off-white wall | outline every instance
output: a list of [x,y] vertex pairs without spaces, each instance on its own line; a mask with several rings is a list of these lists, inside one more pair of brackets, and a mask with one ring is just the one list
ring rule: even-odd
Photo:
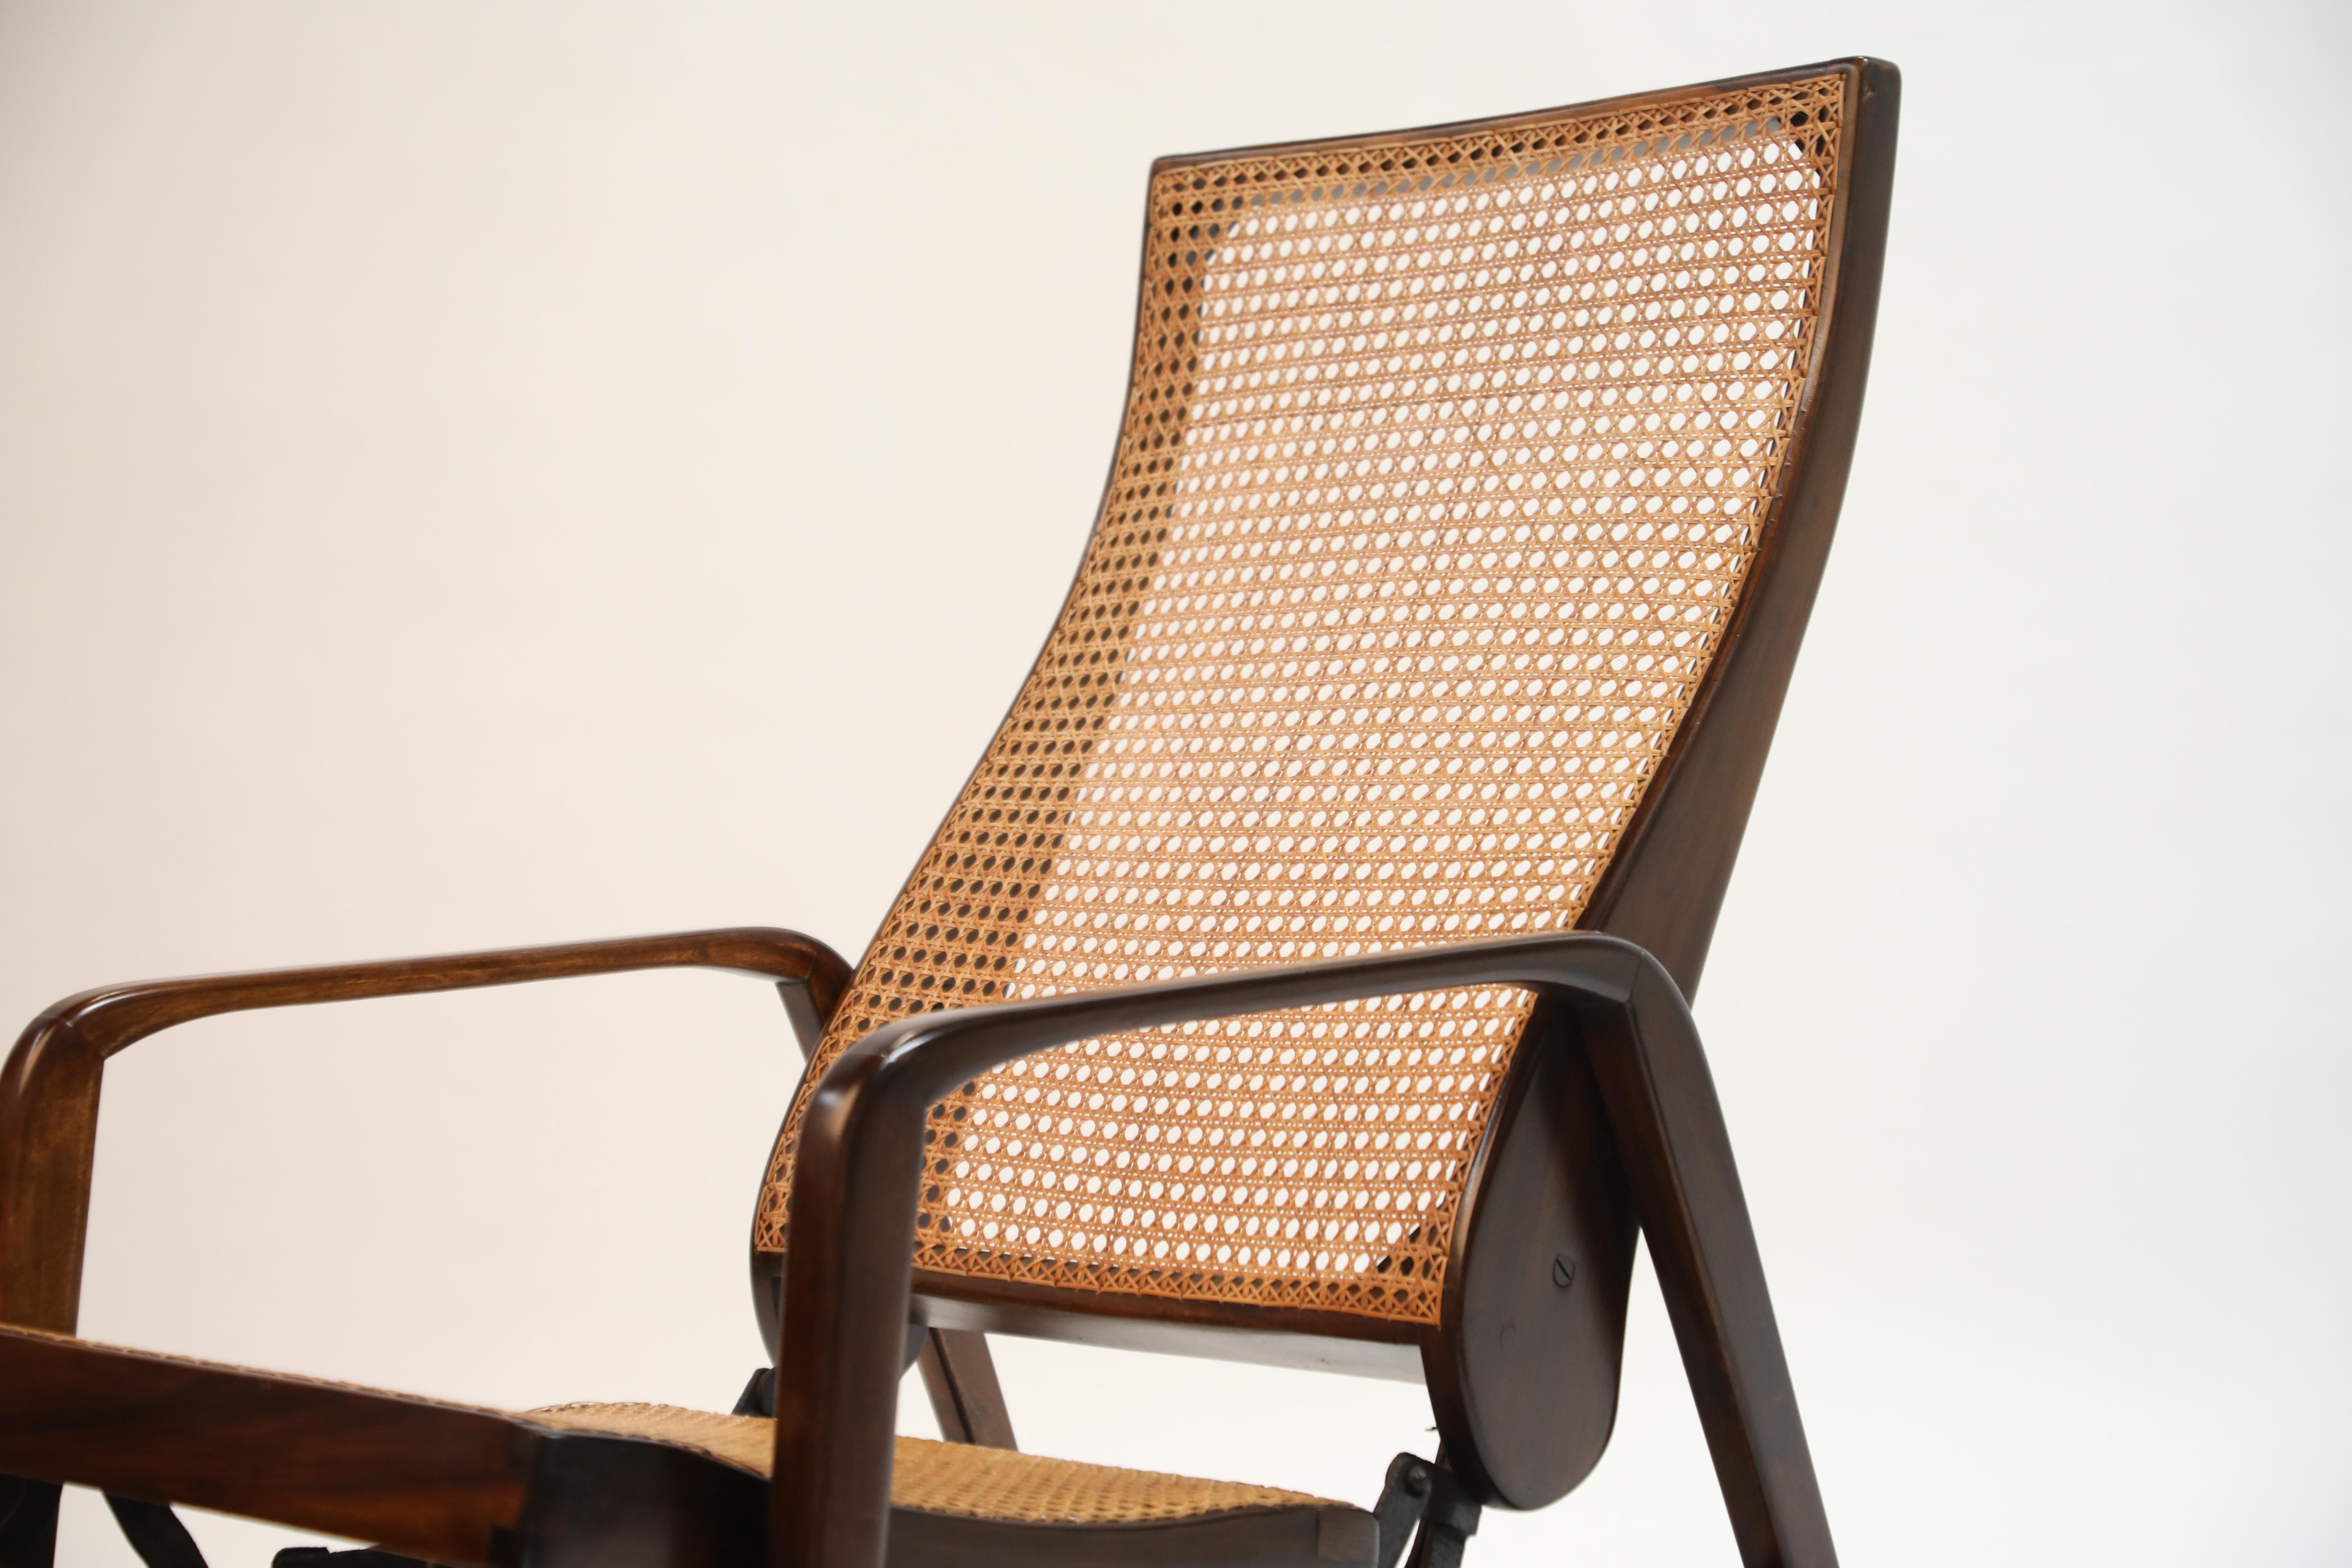
[[[2336,5],[1212,4],[1143,5],[5,5],[0,27],[0,1014],[110,979],[754,921],[796,924],[856,952],[1013,692],[1074,563],[1116,427],[1144,169],[1154,153],[1482,116],[1870,49],[1906,69],[1905,134],[1878,363],[1844,525],[1700,1002],[1832,1514],[1848,1563],[2339,1563],[2352,1546],[2346,1029],[2338,1010],[2345,716],[2347,19]],[[757,1359],[741,1258],[751,1191],[795,1063],[773,996],[746,981],[673,974],[204,1023],[143,1046],[109,1069],[83,1322],[89,1335],[498,1404],[616,1396],[723,1405]],[[1432,1441],[1412,1389],[1008,1342],[999,1352],[1023,1437],[1039,1450],[1268,1481],[1368,1500],[1389,1453]],[[1730,1563],[1733,1551],[1663,1315],[1641,1280],[1616,1446],[1587,1488],[1542,1515],[1489,1519],[1474,1562]],[[67,1563],[129,1563],[93,1498],[68,1505]],[[220,1568],[296,1538],[199,1516]]]

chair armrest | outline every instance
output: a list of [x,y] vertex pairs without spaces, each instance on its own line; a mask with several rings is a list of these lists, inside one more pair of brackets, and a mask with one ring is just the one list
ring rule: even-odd
[[375,1542],[442,1564],[751,1563],[759,1554],[764,1485],[745,1471],[670,1445],[549,1426],[535,1417],[83,1342],[0,1325],[0,1502],[32,1503],[40,1517],[0,1524],[0,1565],[49,1564],[57,1485],[92,1485],[117,1498],[192,1505]]
[[782,929],[750,927],[509,950],[138,983],[88,991],[58,1002],[31,1021],[0,1071],[0,1322],[69,1333],[75,1329],[103,1063],[107,1058],[163,1029],[209,1016],[253,1009],[418,994],[659,968],[693,967],[734,971],[776,981],[796,1030],[811,1041],[845,990],[851,971],[838,954],[816,939]]
[[1457,986],[1516,984],[1563,1002],[1579,1024],[1563,1040],[1591,1056],[1746,1562],[1832,1568],[1835,1561],[1731,1151],[1696,1031],[1678,988],[1641,948],[1598,933],[1567,932],[1267,969],[911,1016],[878,1029],[838,1058],[810,1097],[795,1161],[777,1383],[776,1452],[768,1530],[770,1568],[882,1568],[886,1543],[895,1405],[929,1107],[961,1084],[1025,1055],[1108,1033]]
[[[397,1546],[441,1561],[476,1563],[495,1560],[499,1536],[520,1537],[536,1447],[530,1428],[505,1414],[303,1378],[160,1355],[0,1325],[0,1470],[37,1482],[88,1485],[135,1500],[188,1504]],[[26,1561],[47,1563],[45,1551]]]

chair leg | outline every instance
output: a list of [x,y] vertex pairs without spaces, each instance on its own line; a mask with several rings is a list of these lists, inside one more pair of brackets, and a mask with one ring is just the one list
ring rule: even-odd
[[61,1489],[58,1484],[0,1476],[0,1568],[54,1568],[55,1540]]
[[[917,1359],[942,1436],[949,1441],[1013,1450],[1018,1447],[984,1333],[959,1330],[929,1330]],[[825,1021],[812,1010],[807,986],[786,984],[778,985],[804,1058],[813,1058]],[[736,1413],[774,1414],[772,1384],[754,1390],[749,1388]]]
[[1709,1068],[1687,1008],[1664,977],[1644,974],[1627,1006],[1580,1005],[1580,1022],[1739,1548],[1747,1568],[1836,1568],[1837,1562],[1755,1238]]
[[918,1362],[943,1436],[950,1441],[1011,1450],[1017,1447],[1007,1409],[984,1335],[977,1331],[933,1329],[927,1333]]
[[[1017,1447],[1001,1388],[983,1334],[969,1331],[910,1329],[909,1342],[943,1437],[949,1441],[1012,1450]],[[773,1369],[762,1367],[754,1372],[733,1409],[733,1414],[772,1416],[775,1410]]]
[[169,1505],[109,1495],[105,1499],[124,1536],[147,1568],[209,1568],[197,1543]]
[[1413,1546],[1405,1568],[1460,1568],[1468,1537],[1476,1531],[1484,1510],[1444,1464],[1442,1450],[1436,1462],[1424,1460],[1410,1453],[1398,1454],[1388,1468],[1384,1487],[1374,1510],[1378,1534],[1376,1568],[1398,1568],[1409,1539]]

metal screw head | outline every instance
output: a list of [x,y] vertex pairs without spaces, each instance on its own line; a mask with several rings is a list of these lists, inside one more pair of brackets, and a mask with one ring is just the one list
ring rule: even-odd
[[1577,1267],[1575,1260],[1565,1254],[1556,1255],[1551,1270],[1551,1279],[1557,1288],[1567,1289],[1572,1286],[1576,1278]]
[[1403,1479],[1405,1489],[1412,1496],[1424,1496],[1430,1490],[1430,1478],[1426,1468],[1416,1466],[1406,1472]]

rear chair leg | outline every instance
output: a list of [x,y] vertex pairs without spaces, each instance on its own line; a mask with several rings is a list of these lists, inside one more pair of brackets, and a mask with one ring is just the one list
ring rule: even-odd
[[[1017,1448],[1006,1407],[983,1334],[970,1331],[910,1329],[909,1341],[943,1437],[948,1441],[1012,1450]],[[738,1415],[773,1416],[775,1409],[773,1369],[755,1370],[732,1410]]]
[[919,1359],[926,1388],[944,1437],[950,1441],[1010,1450],[1017,1448],[1007,1409],[984,1335],[978,1331],[934,1329],[928,1331]]
[[56,1531],[61,1489],[58,1484],[0,1476],[0,1568],[53,1568]]

